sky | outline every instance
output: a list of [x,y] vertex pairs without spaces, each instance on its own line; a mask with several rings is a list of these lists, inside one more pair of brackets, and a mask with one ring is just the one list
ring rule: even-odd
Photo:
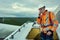
[[[38,16],[38,7],[39,8],[45,5],[47,10],[52,11],[54,11],[60,4],[60,0],[0,0],[0,17],[28,17],[33,16]],[[36,14],[37,14],[37,15],[36,15]]]

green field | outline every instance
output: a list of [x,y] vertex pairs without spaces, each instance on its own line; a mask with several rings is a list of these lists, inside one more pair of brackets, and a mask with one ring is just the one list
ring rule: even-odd
[[[19,18],[15,17],[3,17],[5,18],[1,17],[0,18],[0,23],[2,23],[14,25],[18,25],[19,26],[28,21],[33,21],[31,22],[36,21],[36,17],[34,18],[33,16],[32,18],[28,17],[24,18],[18,17]],[[57,19],[59,22],[60,23],[59,19],[60,20],[57,16]]]
[[14,25],[18,25],[19,26],[28,21],[32,21],[32,22],[36,20],[36,18],[22,18],[10,17],[6,17],[4,18],[0,17],[0,23],[2,23]]

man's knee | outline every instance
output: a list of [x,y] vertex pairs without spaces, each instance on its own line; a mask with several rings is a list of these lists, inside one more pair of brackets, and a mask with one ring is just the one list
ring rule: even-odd
[[[51,35],[48,35],[43,32],[40,33],[41,40],[53,40],[53,31]],[[50,31],[50,30],[49,29],[49,31]]]
[[46,38],[46,33],[45,35],[42,31],[40,34],[40,36],[41,40],[45,40]]

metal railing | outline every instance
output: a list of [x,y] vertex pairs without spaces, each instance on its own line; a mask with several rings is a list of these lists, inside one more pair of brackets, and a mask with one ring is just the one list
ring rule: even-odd
[[13,32],[8,36],[3,40],[13,39],[15,34],[18,32],[20,32],[22,28],[24,28],[26,23],[25,23],[18,28],[18,29]]

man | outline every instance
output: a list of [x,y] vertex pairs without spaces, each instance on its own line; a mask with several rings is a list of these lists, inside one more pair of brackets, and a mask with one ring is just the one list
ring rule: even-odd
[[41,28],[40,26],[41,30],[41,32],[40,37],[41,35],[41,40],[53,40],[53,32],[55,32],[58,26],[58,22],[55,18],[55,16],[53,12],[48,12],[50,11],[45,10],[45,6],[44,6],[40,8],[39,9],[39,17],[37,19],[37,23],[40,24]]

